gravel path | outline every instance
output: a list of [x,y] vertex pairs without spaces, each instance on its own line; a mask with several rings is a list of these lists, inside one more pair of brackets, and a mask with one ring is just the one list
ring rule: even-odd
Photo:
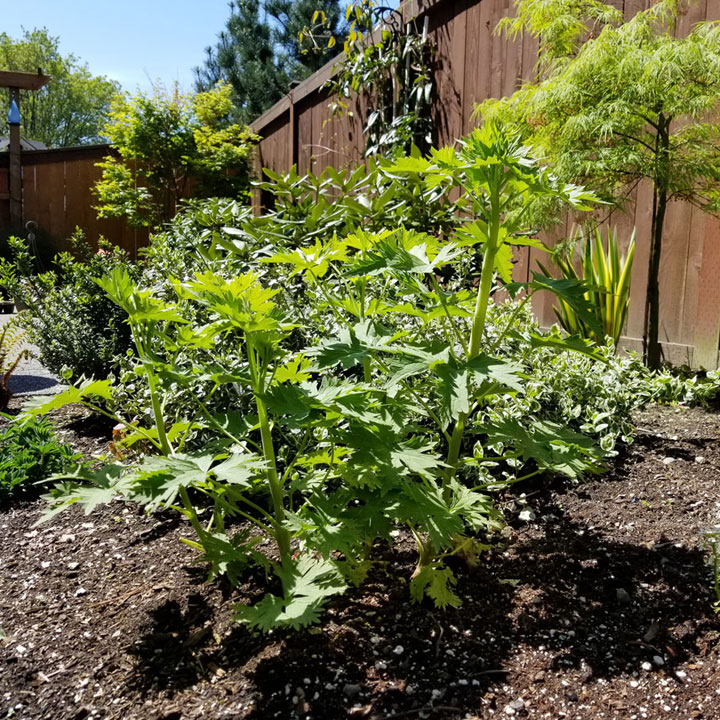
[[[31,356],[22,360],[10,379],[9,386],[14,396],[22,396],[52,394],[56,394],[62,391],[66,386],[54,375],[47,370],[38,360],[39,353],[38,348],[27,342],[26,347],[30,350]],[[0,314],[0,327],[13,318],[15,314]]]

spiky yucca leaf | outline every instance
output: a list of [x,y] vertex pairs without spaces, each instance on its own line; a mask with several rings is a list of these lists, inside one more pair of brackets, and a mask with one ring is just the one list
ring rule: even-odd
[[[554,309],[559,322],[568,333],[588,338],[602,344],[608,336],[617,345],[627,318],[629,304],[631,273],[635,249],[635,229],[632,234],[626,254],[621,254],[616,229],[607,229],[607,239],[605,244],[600,229],[596,226],[590,230],[577,229],[570,239],[572,250],[568,253],[555,255],[555,261],[565,279],[582,281],[587,287],[584,295],[602,329],[602,335],[598,335],[597,329],[589,326],[566,301],[558,297],[559,306]],[[574,261],[576,248],[579,244],[579,271]],[[542,270],[547,273],[546,269],[541,265]]]

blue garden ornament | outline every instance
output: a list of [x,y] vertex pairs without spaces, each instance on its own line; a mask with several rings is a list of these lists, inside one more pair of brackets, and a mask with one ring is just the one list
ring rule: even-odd
[[10,108],[8,114],[8,123],[11,125],[20,125],[21,121],[21,115],[17,104],[15,98],[13,98],[10,104]]

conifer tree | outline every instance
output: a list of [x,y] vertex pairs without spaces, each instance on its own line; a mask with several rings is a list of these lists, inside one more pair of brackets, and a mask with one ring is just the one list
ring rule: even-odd
[[338,0],[233,0],[230,4],[230,16],[214,47],[206,47],[206,59],[203,66],[195,69],[197,90],[208,90],[221,80],[231,84],[238,120],[250,122],[281,98],[289,89],[292,82],[303,79],[327,62],[336,53],[332,48],[323,53],[302,53],[298,36],[304,28],[311,25],[314,13],[319,10],[325,13],[328,27],[340,38],[340,24],[345,20]]

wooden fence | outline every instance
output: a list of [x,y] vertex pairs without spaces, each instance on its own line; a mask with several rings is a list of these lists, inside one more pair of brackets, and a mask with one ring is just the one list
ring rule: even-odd
[[[475,126],[472,117],[474,103],[490,97],[510,95],[523,79],[530,78],[537,58],[537,44],[531,37],[513,43],[492,33],[498,20],[512,12],[513,0],[408,0],[401,5],[406,18],[428,16],[430,37],[436,48],[434,75],[435,89],[432,111],[436,145],[452,143]],[[672,363],[717,368],[720,339],[720,223],[685,203],[672,202],[667,217],[660,278],[660,337],[665,358]],[[362,121],[366,113],[359,101],[353,117],[332,118],[327,95],[321,87],[332,76],[334,60],[302,83],[252,124],[254,129],[262,138],[258,155],[259,165],[283,173],[296,163],[300,172],[320,173],[326,166],[341,167],[353,166],[362,161],[363,146]],[[630,310],[624,341],[626,348],[641,349],[643,335],[648,272],[652,194],[650,186],[642,184],[635,191],[627,213],[615,213],[610,222],[618,226],[619,234],[628,240],[634,226],[637,230],[637,245],[632,281]],[[683,16],[678,32],[683,33],[702,19],[720,20],[720,0],[700,0]],[[518,252],[515,274],[517,279],[526,280],[531,269],[536,269],[537,250]],[[533,308],[542,324],[549,325],[554,321],[551,296],[538,296]],[[648,0],[620,0],[627,17],[647,6]]]
[[[22,174],[23,223],[33,220],[38,223],[40,233],[49,239],[55,251],[66,250],[68,238],[75,232],[76,227],[82,228],[89,242],[95,244],[100,236],[123,248],[135,257],[138,249],[147,243],[148,231],[131,229],[124,219],[98,219],[93,206],[96,201],[91,189],[101,175],[101,170],[94,166],[111,152],[107,144],[64,149],[23,151],[21,156]],[[0,201],[7,196],[8,171],[8,153],[0,153]],[[5,236],[10,229],[7,203],[0,202],[0,231]]]

